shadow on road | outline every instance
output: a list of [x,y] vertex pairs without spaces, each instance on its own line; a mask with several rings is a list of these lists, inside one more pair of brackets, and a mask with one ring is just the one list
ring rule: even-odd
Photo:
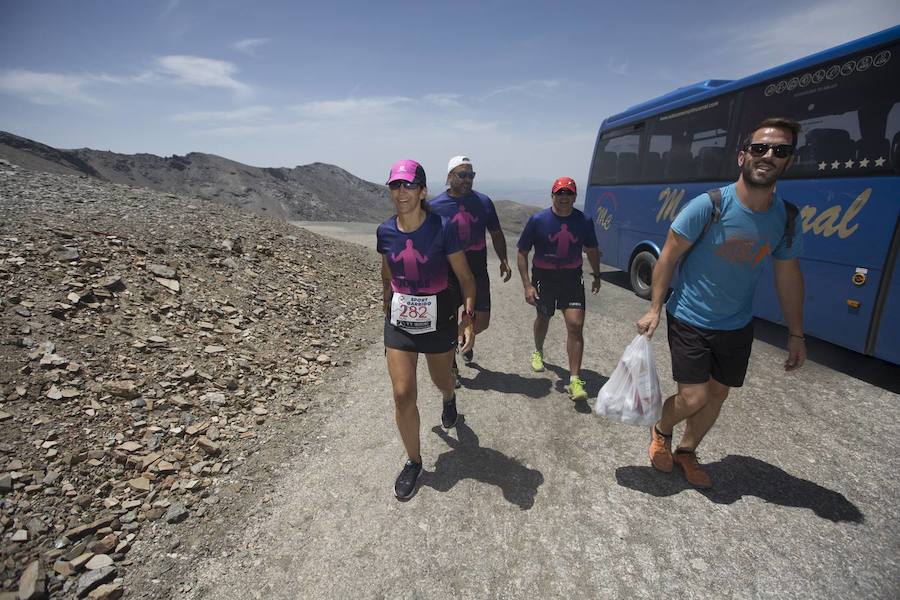
[[[592,370],[582,368],[579,373],[580,377],[585,383],[585,388],[589,395],[588,401],[582,400],[572,403],[576,411],[583,414],[591,414],[591,408],[589,403],[594,401],[600,389],[608,380],[608,378]],[[564,386],[568,384],[569,376],[569,370],[563,367],[544,361],[545,369],[553,373],[557,376],[557,380],[554,384],[554,388],[558,393],[567,394]]]
[[[806,341],[808,360],[894,393],[900,393],[900,366],[871,356],[867,356],[808,335]],[[782,349],[786,349],[787,333],[784,326],[760,319],[754,318],[754,338]]]
[[632,291],[629,273],[625,271],[614,270],[602,272],[600,277],[603,282],[607,282],[629,291]]
[[519,394],[534,398],[539,398],[549,395],[551,384],[548,380],[541,378],[527,378],[516,374],[490,370],[480,365],[474,361],[466,366],[479,372],[472,379],[464,376],[466,368],[460,368],[460,381],[465,388],[476,390],[491,390],[504,393]]
[[439,492],[447,492],[463,479],[473,479],[480,482],[499,487],[502,491],[504,499],[516,505],[523,511],[532,508],[539,487],[545,481],[541,471],[528,468],[519,461],[493,449],[480,446],[478,437],[465,422],[464,415],[460,415],[456,426],[457,440],[438,425],[431,430],[447,443],[452,449],[438,456],[433,473],[422,473],[421,485],[430,487]]
[[[834,522],[843,521],[862,523],[865,517],[858,508],[841,494],[823,487],[813,482],[795,477],[781,469],[763,461],[747,456],[729,455],[720,461],[704,465],[716,486],[710,490],[696,490],[716,504],[732,504],[746,496],[755,496],[769,503],[784,506],[810,509],[820,517]],[[672,496],[692,487],[686,482],[677,465],[671,474],[662,473],[648,466],[627,466],[616,469],[616,477],[618,485],[658,497]]]

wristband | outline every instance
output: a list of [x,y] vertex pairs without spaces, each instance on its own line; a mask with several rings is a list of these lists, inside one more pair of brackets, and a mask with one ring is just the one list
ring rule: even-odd
[[470,320],[474,323],[476,319],[476,315],[474,311],[466,310],[464,310],[463,313],[464,315],[468,316]]
[[789,333],[789,337],[794,337],[805,341],[805,337],[804,335],[792,334]]
[[596,279],[598,279],[601,277],[601,273],[597,272],[593,273],[592,272],[592,276]]

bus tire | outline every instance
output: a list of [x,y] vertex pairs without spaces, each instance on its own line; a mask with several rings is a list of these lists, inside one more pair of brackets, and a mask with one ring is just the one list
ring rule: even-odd
[[651,289],[652,273],[657,261],[656,255],[652,252],[647,250],[643,250],[635,255],[631,262],[629,269],[631,286],[635,294],[644,299],[650,299],[651,293]]

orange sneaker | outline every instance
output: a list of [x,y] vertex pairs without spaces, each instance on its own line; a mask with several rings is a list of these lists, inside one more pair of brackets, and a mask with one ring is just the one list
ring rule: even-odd
[[651,443],[649,447],[649,455],[652,466],[656,469],[663,472],[671,472],[673,468],[673,458],[671,450],[671,436],[666,437],[658,433],[654,424],[651,428]]
[[711,479],[705,469],[699,464],[696,454],[693,450],[689,450],[677,449],[673,456],[673,460],[681,467],[688,482],[693,486],[697,488],[708,489],[712,487]]

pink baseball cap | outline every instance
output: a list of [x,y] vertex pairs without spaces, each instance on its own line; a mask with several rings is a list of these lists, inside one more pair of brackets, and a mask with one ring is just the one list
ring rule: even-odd
[[423,167],[417,162],[413,160],[400,160],[392,165],[389,177],[386,183],[399,180],[417,183],[423,186],[426,186],[426,176]]

